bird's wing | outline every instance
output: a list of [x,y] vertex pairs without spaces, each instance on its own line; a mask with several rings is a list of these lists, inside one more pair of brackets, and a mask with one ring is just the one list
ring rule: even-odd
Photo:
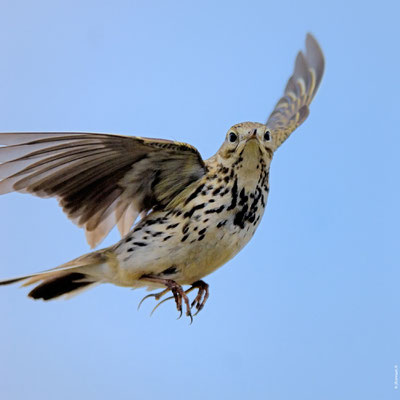
[[285,141],[294,130],[304,122],[309,113],[309,106],[317,91],[323,75],[324,69],[324,57],[321,49],[317,41],[311,34],[307,34],[306,41],[306,49],[305,53],[300,51],[297,56],[293,74],[288,81],[283,96],[278,102],[266,123],[267,128],[269,129],[274,140],[275,150]]
[[0,133],[0,175],[0,195],[13,191],[32,194],[43,198],[55,197],[69,218],[80,227],[84,227],[89,244],[94,247],[105,237],[116,223],[122,235],[126,234],[139,214],[155,208],[160,209],[164,207],[182,190],[205,174],[205,165],[197,149],[187,144],[165,140],[134,137],[106,134],[80,133]]

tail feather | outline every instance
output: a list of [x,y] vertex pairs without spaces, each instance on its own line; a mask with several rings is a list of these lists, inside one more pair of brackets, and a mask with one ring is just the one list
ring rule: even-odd
[[34,299],[39,299],[48,300],[56,298],[87,286],[93,284],[93,281],[88,281],[86,275],[76,272],[73,272],[52,278],[48,278],[29,292],[28,296]]
[[30,276],[25,276],[23,277],[16,278],[5,280],[0,280],[0,286],[3,285],[7,285],[19,282],[24,280],[28,278]]
[[101,282],[101,278],[93,276],[97,267],[101,268],[106,260],[105,252],[95,252],[80,257],[54,269],[21,277],[0,281],[0,285],[6,285],[25,281],[22,286],[28,286],[38,284],[29,292],[28,296],[34,299],[50,300],[63,296],[70,297],[88,288]]
[[6,285],[15,283],[26,280],[23,286],[29,286],[39,281],[43,281],[40,283],[29,292],[28,296],[34,299],[38,299],[49,300],[57,298],[64,295],[70,296],[78,293],[96,283],[93,279],[82,273],[78,272],[65,272],[53,271],[55,272],[28,276],[7,280],[0,281],[0,285]]

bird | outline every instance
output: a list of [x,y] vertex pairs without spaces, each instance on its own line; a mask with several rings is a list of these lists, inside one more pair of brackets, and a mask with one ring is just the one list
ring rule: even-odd
[[[309,106],[317,91],[323,76],[325,63],[322,50],[312,34],[306,34],[305,49],[297,54],[293,72],[287,83],[283,94],[265,123],[244,122],[231,126],[217,153],[205,161],[197,149],[189,144],[170,140],[97,133],[69,132],[28,132],[0,133],[0,195],[12,192],[27,193],[43,198],[56,198],[63,210],[72,221],[85,230],[86,238],[91,248],[96,247],[116,224],[122,239],[112,246],[90,252],[50,270],[0,281],[0,286],[20,282],[25,286],[35,285],[28,295],[34,299],[48,300],[72,296],[101,283],[110,283],[121,287],[140,288],[155,292],[143,298],[154,297],[157,303],[153,311],[165,301],[173,299],[180,316],[184,313],[191,320],[204,306],[209,296],[209,285],[202,279],[230,260],[249,242],[259,225],[267,203],[270,165],[275,152],[296,128],[304,122],[309,114]],[[198,290],[191,303],[187,294]],[[161,300],[168,292],[169,296]]]

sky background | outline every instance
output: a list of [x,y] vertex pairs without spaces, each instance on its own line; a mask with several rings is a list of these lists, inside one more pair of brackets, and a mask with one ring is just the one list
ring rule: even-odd
[[[186,318],[177,321],[174,303],[164,304],[150,319],[151,299],[137,313],[136,306],[146,292],[103,285],[68,301],[36,302],[25,297],[28,290],[9,285],[0,289],[0,398],[5,400],[40,399],[244,399],[303,400],[318,399],[400,399],[400,389],[394,389],[395,365],[400,365],[399,165],[400,131],[400,101],[399,2],[393,1],[228,1],[30,1],[0,1],[0,131],[97,131],[173,139],[194,144],[205,158],[215,154],[230,126],[241,121],[265,121],[289,78],[297,51],[303,48],[306,32],[313,31],[326,56],[326,72],[308,119],[277,152],[272,163],[268,207],[255,237],[238,256],[206,279],[211,289],[209,302],[190,327]],[[6,278],[53,267],[89,251],[83,232],[68,220],[54,200],[42,200],[18,193],[0,197],[0,278]],[[102,245],[110,245],[119,239],[115,230]]]

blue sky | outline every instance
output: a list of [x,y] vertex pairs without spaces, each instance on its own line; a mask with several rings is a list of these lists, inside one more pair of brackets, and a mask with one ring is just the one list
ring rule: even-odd
[[[137,304],[146,292],[104,285],[68,301],[36,302],[26,298],[26,290],[11,286],[0,289],[0,398],[9,400],[90,398],[101,399],[224,399],[399,399],[400,391],[394,389],[395,365],[400,365],[399,177],[400,120],[399,107],[400,78],[398,2],[322,1],[150,1],[1,1],[0,10],[0,131],[98,131],[174,139],[194,144],[206,159],[216,152],[230,126],[246,120],[264,122],[280,96],[293,67],[295,55],[303,46],[307,30],[315,34],[326,56],[326,72],[308,119],[276,153],[271,169],[271,190],[266,213],[254,238],[238,256],[207,279],[212,291],[208,303],[190,327],[184,318],[178,321],[173,303],[163,305],[150,319],[151,301],[136,312]],[[66,219],[55,200],[43,200],[20,194],[11,194],[0,198],[0,228],[1,258],[0,277],[9,277],[50,268],[88,251],[83,232]],[[108,246],[119,239],[115,230],[103,244]]]

